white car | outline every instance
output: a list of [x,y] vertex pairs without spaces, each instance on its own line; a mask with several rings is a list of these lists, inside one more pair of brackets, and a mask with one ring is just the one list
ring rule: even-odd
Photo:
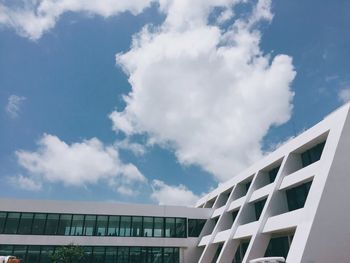
[[249,263],[282,263],[286,262],[284,258],[282,257],[263,257],[265,258],[260,258],[254,259],[249,261]]
[[16,259],[16,257],[12,256],[0,256],[0,263],[7,263],[12,262],[10,261]]

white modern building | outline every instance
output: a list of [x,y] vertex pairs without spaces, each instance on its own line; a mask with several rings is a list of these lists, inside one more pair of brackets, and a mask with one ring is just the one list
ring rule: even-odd
[[86,252],[86,262],[125,263],[137,262],[182,263],[209,263],[213,262],[228,263],[246,263],[257,258],[266,257],[284,257],[288,263],[323,263],[350,262],[350,113],[350,104],[347,104],[325,118],[316,125],[283,145],[241,173],[232,175],[232,179],[200,199],[194,208],[186,207],[80,202],[34,201],[0,199],[0,254],[12,254],[24,259],[26,263],[43,263],[50,262],[48,255],[58,246],[74,243],[83,246]]

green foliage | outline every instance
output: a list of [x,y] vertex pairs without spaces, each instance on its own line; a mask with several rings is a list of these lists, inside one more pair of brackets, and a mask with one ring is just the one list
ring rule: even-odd
[[51,260],[52,258],[53,263],[75,263],[79,262],[83,259],[84,255],[84,249],[80,246],[72,244],[69,244],[69,245],[56,248],[55,252],[51,255]]

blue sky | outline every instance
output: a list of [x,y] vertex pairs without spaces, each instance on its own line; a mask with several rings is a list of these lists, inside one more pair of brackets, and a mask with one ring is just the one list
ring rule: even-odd
[[[279,143],[313,125],[329,113],[350,99],[350,16],[350,3],[344,0],[328,1],[251,1],[233,6],[230,0],[221,5],[206,1],[183,4],[181,0],[158,1],[140,1],[119,7],[106,5],[101,8],[89,3],[72,8],[68,3],[84,1],[63,1],[59,15],[50,9],[38,12],[43,1],[32,4],[0,0],[0,146],[0,177],[2,188],[1,197],[170,203],[191,203],[199,196],[232,176]],[[29,14],[36,14],[23,22],[21,18]],[[211,11],[203,7],[205,2]]]

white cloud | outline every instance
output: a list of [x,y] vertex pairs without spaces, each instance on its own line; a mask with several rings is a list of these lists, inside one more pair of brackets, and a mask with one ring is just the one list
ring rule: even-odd
[[116,147],[119,149],[129,150],[130,151],[137,156],[141,156],[145,154],[146,153],[146,149],[145,145],[139,143],[131,142],[128,138],[123,140],[122,140],[115,143]]
[[102,142],[95,138],[77,143],[68,144],[61,140],[55,136],[46,134],[39,140],[37,150],[32,152],[20,150],[16,152],[19,164],[26,169],[29,174],[36,177],[40,176],[45,181],[53,183],[60,182],[69,186],[84,186],[90,184],[95,184],[104,180],[112,187],[118,191],[115,187],[116,184],[131,188],[135,187],[140,183],[145,183],[146,179],[134,165],[129,163],[124,163],[120,160],[117,149],[111,146],[104,146]]
[[14,95],[10,95],[8,98],[8,101],[6,106],[5,109],[8,115],[12,118],[16,118],[18,117],[20,112],[20,108],[23,103],[26,99],[25,97],[21,96]]
[[128,11],[135,15],[139,14],[146,8],[150,6],[153,0],[97,0],[43,0],[33,0],[29,1],[23,0],[21,6],[11,7],[0,2],[0,26],[2,25],[13,28],[21,35],[29,38],[33,40],[39,39],[44,33],[53,28],[62,14],[69,12],[81,12],[90,15],[98,15],[106,18]]
[[[159,9],[166,14],[165,22],[159,27],[147,26],[133,38],[133,44],[128,52],[116,55],[117,62],[128,75],[132,90],[125,98],[126,106],[123,111],[114,111],[110,116],[115,130],[130,136],[134,134],[146,134],[151,142],[173,150],[181,164],[195,164],[212,173],[221,181],[229,178],[262,155],[261,141],[271,127],[285,123],[291,116],[293,93],[289,87],[295,76],[291,57],[284,55],[264,55],[259,46],[261,37],[257,25],[262,21],[271,21],[270,0],[259,0],[247,18],[236,19],[231,26],[223,27],[219,24],[208,24],[208,18],[215,7],[230,8],[240,2],[235,0],[214,1],[210,0],[162,0]],[[228,19],[230,15],[222,14]]]
[[38,181],[36,181],[32,178],[26,177],[22,175],[18,175],[18,176],[11,177],[9,178],[12,185],[14,185],[14,187],[29,191],[40,191],[42,188],[42,183]]
[[338,91],[338,96],[339,100],[343,103],[349,102],[350,100],[350,87],[346,87]]
[[183,185],[173,186],[165,184],[163,181],[157,180],[153,180],[152,185],[152,190],[151,198],[155,201],[162,205],[175,205],[190,206],[194,206],[199,198],[200,197],[196,195],[188,189]]

